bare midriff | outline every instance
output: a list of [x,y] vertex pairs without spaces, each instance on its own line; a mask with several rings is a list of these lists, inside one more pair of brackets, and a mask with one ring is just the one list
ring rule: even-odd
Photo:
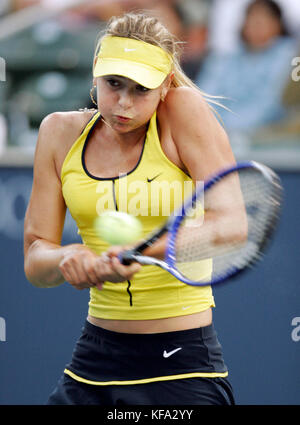
[[187,315],[168,318],[145,320],[116,320],[97,318],[89,315],[87,320],[92,324],[107,330],[123,333],[140,334],[147,334],[169,332],[185,330],[208,326],[212,323],[212,309],[208,309],[201,312]]

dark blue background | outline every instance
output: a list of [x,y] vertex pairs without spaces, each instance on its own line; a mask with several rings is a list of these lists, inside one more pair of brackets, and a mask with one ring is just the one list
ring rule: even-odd
[[[215,324],[224,352],[238,404],[300,404],[300,341],[300,332],[292,326],[292,319],[300,316],[300,280],[297,266],[300,259],[299,239],[300,235],[299,215],[300,207],[300,174],[280,172],[285,191],[283,211],[278,230],[265,259],[250,272],[229,283],[214,289],[217,306],[214,312]],[[89,296],[87,291],[76,291],[67,284],[51,289],[37,289],[26,281],[23,270],[23,219],[31,188],[32,168],[0,168],[0,265],[1,269],[0,298],[0,316],[6,323],[6,341],[0,341],[0,404],[43,404],[54,387],[71,355],[74,345],[87,314]],[[77,241],[78,237],[72,220],[68,217],[63,243]],[[292,330],[299,338],[292,339]]]

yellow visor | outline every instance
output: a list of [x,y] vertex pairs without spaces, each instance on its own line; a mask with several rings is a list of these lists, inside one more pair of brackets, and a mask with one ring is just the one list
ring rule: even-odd
[[108,75],[119,75],[130,79],[147,88],[152,89],[159,87],[171,71],[172,67],[172,57],[161,48],[145,42],[123,37],[107,36],[101,41],[101,46],[93,72],[94,77],[98,77]]

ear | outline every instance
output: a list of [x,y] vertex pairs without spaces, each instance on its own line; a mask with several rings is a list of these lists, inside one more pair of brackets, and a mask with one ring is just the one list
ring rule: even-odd
[[166,80],[168,91],[171,86],[172,82],[174,78],[174,72],[172,72],[167,76]]
[[173,78],[174,78],[174,74],[172,71],[166,78],[163,84],[161,95],[161,99],[163,102],[171,86]]

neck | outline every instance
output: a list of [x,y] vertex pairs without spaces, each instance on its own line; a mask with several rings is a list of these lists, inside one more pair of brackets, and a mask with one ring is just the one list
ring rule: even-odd
[[102,133],[101,138],[102,138],[111,143],[115,143],[121,147],[123,145],[127,147],[129,146],[133,147],[143,141],[146,135],[148,127],[148,123],[142,126],[127,132],[121,132],[116,130],[101,116],[102,124],[100,128]]

